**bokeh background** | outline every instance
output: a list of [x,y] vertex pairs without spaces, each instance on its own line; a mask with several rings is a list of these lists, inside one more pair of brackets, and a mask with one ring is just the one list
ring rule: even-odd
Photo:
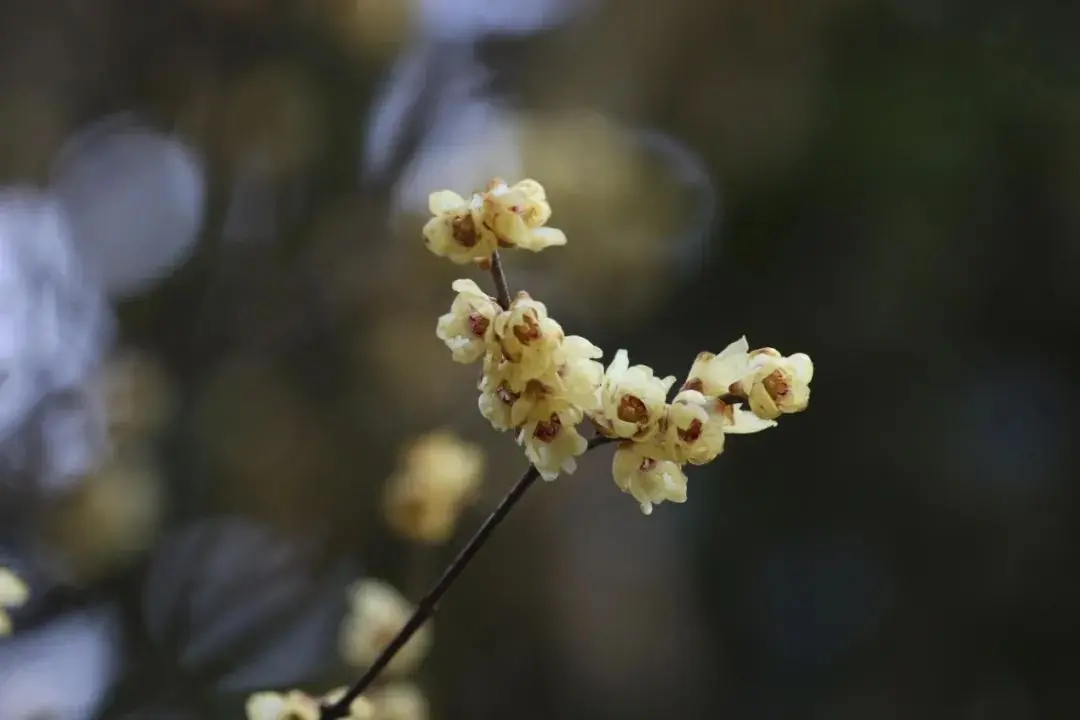
[[[699,350],[718,350],[745,332],[753,345],[811,353],[817,366],[811,410],[762,435],[734,438],[716,464],[692,471],[688,504],[662,506],[647,519],[611,482],[606,453],[590,456],[575,475],[533,490],[439,609],[433,651],[420,676],[435,718],[767,718],[1013,720],[1077,716],[1078,562],[1076,320],[1080,298],[1080,5],[1044,2],[896,0],[310,0],[3,0],[0,24],[0,560],[31,583],[32,602],[15,612],[16,634],[0,641],[0,720],[241,718],[248,692],[296,687],[324,690],[353,676],[338,659],[336,633],[355,578],[384,578],[415,599],[521,471],[523,461],[513,441],[488,429],[475,407],[474,369],[454,365],[433,332],[460,270],[424,252],[419,234],[430,190],[471,191],[494,175],[545,183],[567,248],[506,258],[511,285],[532,291],[570,331],[681,377]],[[447,546],[419,551],[394,536],[383,519],[382,488],[411,437],[446,427],[487,450],[484,489]],[[122,451],[101,461],[104,436]]]

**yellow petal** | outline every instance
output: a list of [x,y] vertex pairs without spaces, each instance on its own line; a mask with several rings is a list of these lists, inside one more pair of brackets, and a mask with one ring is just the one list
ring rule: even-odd
[[429,211],[434,215],[439,215],[456,211],[465,207],[466,203],[463,197],[452,191],[447,190],[443,190],[432,193],[429,197]]

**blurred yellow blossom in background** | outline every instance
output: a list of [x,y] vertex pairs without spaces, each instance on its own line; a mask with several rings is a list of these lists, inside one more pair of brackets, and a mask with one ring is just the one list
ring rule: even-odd
[[68,579],[79,584],[88,583],[135,559],[151,545],[158,531],[162,510],[162,479],[150,445],[168,420],[173,410],[173,398],[169,378],[153,356],[131,349],[116,351],[104,364],[98,380],[103,396],[111,446],[97,468],[45,510],[43,535],[49,549],[55,552]]
[[374,711],[372,720],[427,720],[430,715],[429,703],[420,688],[413,683],[405,682],[394,682],[375,689],[370,694],[370,700]]
[[11,630],[11,621],[6,611],[9,608],[17,607],[25,603],[29,596],[29,591],[25,583],[12,572],[6,568],[0,568],[0,637],[10,634]]
[[[258,692],[250,696],[246,703],[246,712],[247,720],[318,720],[320,716],[320,703],[332,704],[344,695],[346,689],[342,688],[326,694],[321,700],[296,690],[292,690],[285,693],[271,692]],[[345,720],[372,720],[374,716],[371,702],[360,696],[349,707],[350,713]]]
[[48,510],[43,531],[50,548],[59,554],[62,565],[75,583],[84,584],[101,577],[106,573],[134,560],[149,548],[157,533],[162,510],[162,481],[157,466],[144,451],[129,450],[108,458],[97,471],[85,477],[81,483]]
[[117,353],[107,361],[101,373],[101,385],[106,405],[110,434],[113,444],[123,446],[143,443],[161,430],[173,409],[173,398],[169,380],[164,371],[152,356],[133,350],[124,350]]
[[[365,668],[371,664],[405,624],[413,611],[412,605],[392,586],[379,580],[366,579],[358,582],[350,589],[350,611],[342,623],[340,638],[340,650],[345,661],[354,667]],[[430,623],[418,629],[415,634],[394,657],[385,670],[386,675],[408,675],[421,663],[428,653],[432,640],[432,631]]]
[[440,430],[419,437],[408,446],[402,455],[399,469],[387,480],[384,500],[387,521],[393,530],[403,537],[416,542],[435,545],[446,542],[451,536],[463,508],[475,500],[481,483],[484,467],[484,453],[479,446],[464,442],[451,432]]

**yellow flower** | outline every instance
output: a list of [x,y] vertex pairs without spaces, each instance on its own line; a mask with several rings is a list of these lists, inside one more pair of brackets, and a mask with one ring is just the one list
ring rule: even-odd
[[444,190],[429,195],[429,210],[434,216],[424,225],[423,232],[426,247],[435,254],[448,259],[457,264],[465,264],[490,257],[497,248],[494,234],[480,232],[482,220],[480,214],[482,200],[478,195],[468,202],[458,194],[448,190]]
[[736,386],[750,374],[749,345],[745,336],[727,346],[720,354],[705,352],[698,355],[682,388],[684,390],[695,390],[707,397],[715,397],[738,391],[738,386],[733,390],[732,385]]
[[417,542],[437,544],[447,541],[453,533],[457,519],[463,507],[474,500],[481,481],[484,464],[483,451],[477,446],[465,443],[449,432],[441,431],[429,434],[416,440],[404,454],[400,469],[389,480],[386,487],[385,506],[388,521],[392,528],[401,535]]
[[531,408],[531,400],[521,392],[515,392],[510,389],[510,379],[503,371],[503,366],[508,364],[490,356],[484,360],[485,370],[478,385],[480,392],[478,403],[481,414],[491,423],[492,427],[498,431],[504,431],[516,428],[525,422]]
[[608,436],[643,441],[654,435],[666,410],[666,396],[676,377],[657,378],[650,367],[643,365],[630,366],[627,351],[619,350],[606,371],[601,388],[601,410],[592,417],[599,431]]
[[481,391],[479,405],[482,415],[499,431],[520,428],[525,422],[546,420],[552,415],[569,411],[596,412],[600,406],[599,391],[603,376],[603,366],[595,359],[602,356],[602,350],[581,336],[568,336],[553,350],[551,361],[544,374],[521,383],[522,373],[500,355],[489,356],[484,363],[485,370],[478,387]]
[[496,245],[500,247],[517,247],[535,252],[551,247],[566,245],[566,236],[558,229],[542,227],[551,216],[551,209],[542,186],[533,180],[524,180],[509,188],[496,178],[488,187],[487,191],[482,196],[482,232],[491,232],[494,236]]
[[631,495],[640,505],[642,512],[647,515],[651,514],[654,505],[666,502],[684,503],[687,498],[687,478],[679,464],[670,460],[660,459],[663,453],[662,449],[650,443],[622,442],[614,454],[612,470],[615,483],[623,492]]
[[6,568],[0,568],[0,637],[10,634],[12,629],[11,620],[5,609],[21,606],[26,603],[29,597],[29,590],[25,583],[12,572]]
[[427,720],[430,714],[429,704],[423,693],[415,684],[398,682],[386,685],[376,690],[371,693],[371,703],[374,709],[373,720]]
[[517,247],[536,252],[548,247],[566,245],[566,236],[558,229],[542,227],[550,217],[551,209],[542,186],[534,180],[525,180],[508,187],[502,180],[494,179],[482,193],[474,193],[469,200],[447,189],[429,195],[429,209],[433,216],[426,224],[423,231],[426,246],[434,253],[459,264],[486,260],[499,248]]
[[783,414],[802,412],[808,406],[810,394],[809,384],[813,376],[813,363],[808,355],[799,353],[786,358],[773,348],[763,348],[750,353],[750,375],[742,382],[742,389],[748,398],[751,410],[761,418],[774,419]]
[[499,314],[494,321],[495,338],[507,363],[500,367],[513,391],[520,392],[529,380],[538,379],[557,362],[556,354],[564,339],[564,334],[560,325],[548,316],[546,305],[534,300],[525,292],[519,292],[509,309]]
[[467,279],[458,279],[451,286],[458,294],[450,307],[450,312],[440,317],[437,324],[436,335],[451,350],[453,359],[460,363],[472,363],[484,356],[485,352],[492,347],[494,339],[493,321],[500,311],[496,300],[482,291],[474,281]]
[[727,421],[724,413],[726,406],[717,400],[707,398],[698,391],[682,390],[675,398],[667,410],[662,441],[666,458],[680,464],[688,462],[699,466],[712,461],[724,450],[724,426]]
[[[343,622],[341,630],[341,653],[346,662],[358,668],[368,668],[407,621],[413,609],[410,603],[389,584],[376,580],[366,579],[355,584],[351,590],[350,611]],[[385,670],[388,675],[406,675],[420,664],[429,651],[432,639],[431,624],[424,624],[395,656]]]
[[586,451],[589,442],[577,431],[575,425],[581,421],[582,415],[577,411],[570,411],[560,414],[554,414],[544,421],[531,421],[525,424],[519,432],[517,442],[524,447],[526,456],[535,467],[543,479],[549,481],[554,480],[562,471],[570,475],[577,469],[576,458]]

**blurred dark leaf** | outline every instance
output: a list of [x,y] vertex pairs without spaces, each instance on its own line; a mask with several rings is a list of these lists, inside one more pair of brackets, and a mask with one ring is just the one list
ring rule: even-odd
[[116,676],[119,648],[119,627],[115,609],[110,607],[98,607],[61,616],[37,628],[21,632],[0,642],[0,717],[4,720],[22,720],[32,718],[49,718],[53,720],[87,720],[101,702]]
[[346,610],[346,587],[357,575],[346,561],[327,566],[319,561],[317,543],[296,544],[247,519],[227,518],[201,521],[177,533],[157,550],[146,578],[145,615],[152,640],[177,666],[183,676],[229,691],[249,691],[263,688],[294,686],[335,666],[338,629]]

